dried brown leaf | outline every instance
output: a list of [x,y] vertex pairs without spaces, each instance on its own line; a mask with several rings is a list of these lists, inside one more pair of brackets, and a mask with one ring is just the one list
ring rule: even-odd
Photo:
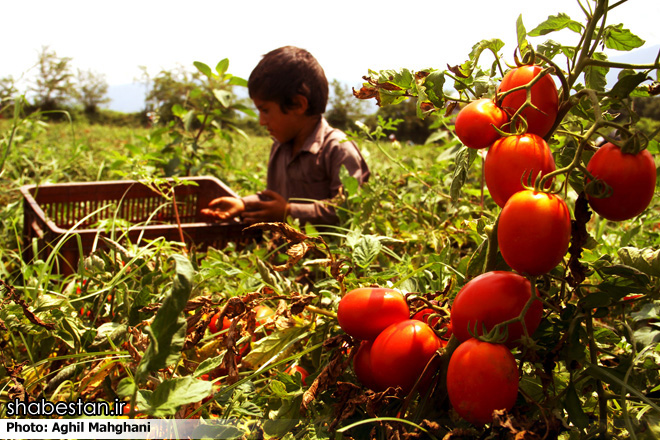
[[16,291],[13,286],[7,283],[0,279],[0,286],[4,287],[8,294],[7,296],[15,303],[21,306],[24,316],[32,323],[50,330],[52,330],[56,328],[55,324],[51,323],[47,323],[42,320],[33,312],[29,308],[28,304],[20,296]]
[[378,97],[378,89],[377,89],[373,87],[363,86],[360,90],[356,91],[354,87],[353,90],[353,95],[358,99],[369,99]]
[[302,313],[304,311],[305,307],[309,305],[313,300],[317,298],[317,295],[310,294],[306,295],[300,295],[298,294],[291,297],[290,314],[295,315]]
[[255,229],[268,230],[277,233],[286,238],[289,243],[299,243],[305,240],[314,239],[297,230],[285,223],[279,222],[261,222],[248,226],[243,230],[247,231]]
[[334,354],[333,357],[317,377],[309,388],[304,393],[300,410],[302,414],[306,414],[309,407],[319,394],[337,384],[337,380],[348,366],[351,358],[344,355],[341,350],[337,350]]

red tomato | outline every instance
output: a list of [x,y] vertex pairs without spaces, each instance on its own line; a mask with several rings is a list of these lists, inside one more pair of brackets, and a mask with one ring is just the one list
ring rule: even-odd
[[[451,329],[461,343],[471,338],[470,331],[474,332],[475,326],[479,335],[483,335],[483,324],[489,332],[496,324],[515,318],[520,314],[531,295],[531,284],[526,278],[513,272],[493,271],[478,276],[464,285],[454,299],[451,310]],[[541,301],[536,300],[528,310],[524,320],[528,335],[532,335],[540,323],[542,317],[543,307]],[[508,324],[508,337],[504,344],[512,346],[524,335],[522,323]]]
[[[379,334],[373,343],[370,354],[374,380],[384,389],[390,387],[401,387],[406,394],[410,391],[435,353],[441,346],[440,340],[428,325],[418,320],[409,319],[389,326]],[[436,368],[429,368],[428,374],[423,380],[429,380]]]
[[501,128],[508,120],[507,114],[501,109],[490,99],[479,99],[468,104],[458,113],[455,123],[455,131],[457,136],[465,146],[472,148],[479,149],[488,147],[501,136],[493,127]]
[[[535,108],[528,106],[521,112],[528,125],[527,132],[536,134],[544,138],[549,132],[554,124],[558,111],[558,98],[557,89],[554,81],[550,75],[545,75],[531,87],[531,102]],[[544,69],[537,65],[528,65],[512,69],[505,75],[498,89],[498,94],[502,93],[517,87],[529,84]],[[525,88],[505,95],[501,102],[501,108],[508,112],[510,117],[525,103],[527,96]]]
[[355,354],[353,360],[353,369],[359,381],[368,388],[375,391],[382,391],[383,389],[375,380],[371,360],[371,348],[373,344],[373,341],[362,341]]
[[565,202],[559,196],[530,190],[524,190],[513,195],[506,204],[500,214],[497,230],[498,243],[502,256],[509,266],[520,273],[536,276],[549,272],[561,262],[568,249],[571,236],[571,222],[569,210]]
[[218,319],[220,318],[221,312],[218,312],[213,315],[209,324],[209,329],[211,333],[217,333],[221,331],[230,328],[231,322],[227,317],[223,317],[223,321],[222,326],[219,326]]
[[503,137],[493,143],[487,153],[484,165],[484,173],[485,181],[491,196],[498,206],[503,207],[511,196],[517,192],[523,190],[522,181],[527,182],[530,177],[532,186],[538,174],[545,175],[555,170],[555,162],[551,151],[547,143],[540,136],[533,134],[520,135]]
[[373,340],[389,325],[409,319],[410,312],[404,296],[400,292],[386,288],[358,288],[347,293],[340,301],[338,306],[337,317],[340,327],[349,335],[359,340]]
[[611,187],[611,194],[607,197],[599,198],[587,195],[590,207],[603,218],[614,221],[621,221],[633,218],[640,214],[649,206],[655,190],[656,180],[656,167],[653,157],[646,149],[636,154],[623,153],[620,148],[611,143],[605,143],[592,157],[587,165],[587,169],[591,174]]
[[507,347],[503,345],[484,342],[474,339],[470,339],[457,347],[450,359],[447,372],[447,390],[450,401],[453,407],[460,416],[471,423],[479,425],[492,422],[492,415],[493,411],[502,409],[511,410],[516,402],[518,391],[519,378],[515,359]]

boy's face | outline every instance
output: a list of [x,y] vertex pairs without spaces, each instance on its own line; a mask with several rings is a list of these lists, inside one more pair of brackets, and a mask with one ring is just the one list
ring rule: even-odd
[[281,143],[285,143],[295,138],[300,130],[301,115],[297,108],[284,113],[277,102],[263,100],[256,98],[252,99],[259,112],[259,123],[267,128],[271,136]]

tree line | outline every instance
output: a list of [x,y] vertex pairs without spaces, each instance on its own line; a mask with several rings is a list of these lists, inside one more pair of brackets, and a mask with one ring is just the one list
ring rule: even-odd
[[[26,82],[26,90],[19,90],[18,81],[11,76],[0,78],[0,117],[10,117],[17,99],[22,98],[21,109],[28,114],[41,111],[46,117],[55,119],[62,118],[65,112],[75,117],[81,115],[93,122],[108,123],[130,120],[136,123],[151,124],[156,120],[165,124],[181,119],[183,109],[195,109],[204,113],[204,109],[224,99],[222,119],[231,118],[249,132],[259,131],[257,121],[250,118],[241,118],[226,101],[230,99],[245,108],[251,105],[247,98],[239,99],[232,89],[240,83],[231,83],[218,76],[208,75],[198,69],[192,70],[180,66],[170,70],[163,70],[155,76],[150,76],[145,67],[141,67],[142,75],[138,80],[146,85],[145,105],[142,111],[128,115],[109,111],[103,106],[110,102],[105,75],[91,70],[74,69],[71,57],[60,57],[51,47],[43,46],[38,54],[33,74]],[[332,125],[345,131],[357,130],[356,122],[360,121],[371,127],[376,126],[379,119],[397,121],[385,134],[395,134],[398,141],[424,143],[439,125],[433,118],[421,119],[417,117],[415,105],[412,101],[398,106],[388,106],[370,112],[364,101],[356,99],[348,86],[336,80],[331,80],[328,110],[325,116]],[[660,122],[660,99],[656,98],[635,98],[635,108],[639,115]]]

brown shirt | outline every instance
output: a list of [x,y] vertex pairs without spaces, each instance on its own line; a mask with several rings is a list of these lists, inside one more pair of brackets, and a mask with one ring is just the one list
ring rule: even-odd
[[[316,224],[336,224],[338,219],[332,207],[321,202],[334,197],[339,193],[341,185],[339,174],[342,165],[346,167],[349,174],[357,179],[360,184],[368,180],[370,172],[366,163],[355,143],[351,141],[346,141],[346,135],[340,130],[332,128],[322,117],[319,123],[298,153],[293,156],[291,143],[281,144],[275,140],[271,150],[267,174],[267,188],[280,194],[290,203],[290,216],[300,219],[301,223],[309,222]],[[251,203],[259,199],[259,195],[253,195],[242,198],[247,210],[251,210]]]

